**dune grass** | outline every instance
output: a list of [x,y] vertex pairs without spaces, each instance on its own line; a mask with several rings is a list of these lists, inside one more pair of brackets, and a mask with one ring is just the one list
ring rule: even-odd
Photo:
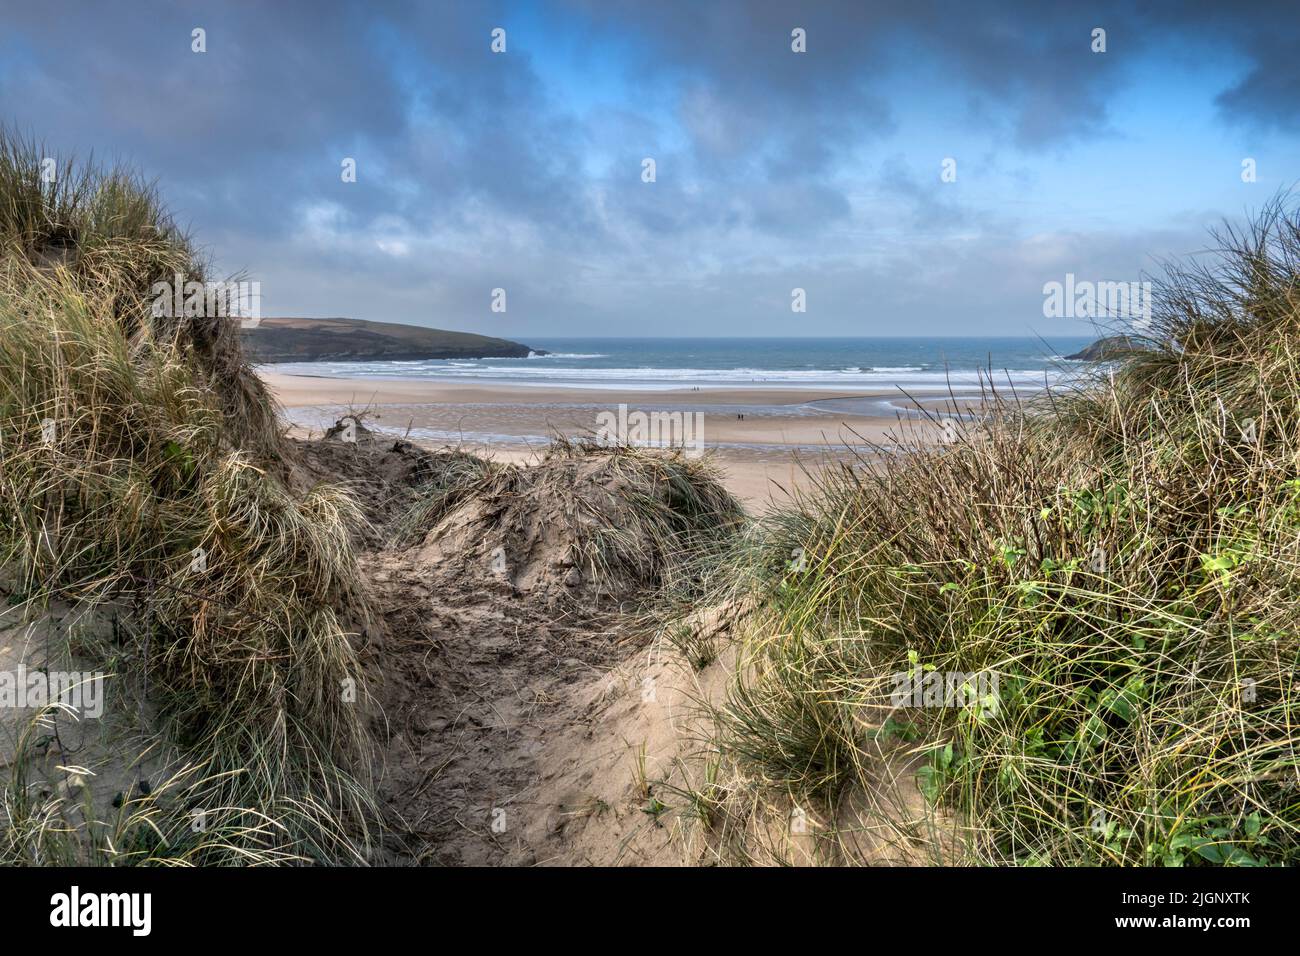
[[492,464],[471,456],[449,457],[438,479],[426,486],[403,528],[406,536],[428,529],[465,501],[486,510],[492,523],[512,533],[528,527],[536,538],[554,535],[567,541],[568,557],[588,580],[601,582],[615,592],[646,592],[639,597],[688,586],[698,567],[720,551],[746,520],[742,506],[722,485],[715,462],[707,458],[694,458],[679,449],[664,451],[555,435],[539,462],[529,466]]
[[692,457],[681,449],[649,450],[631,444],[609,444],[554,436],[543,462],[561,477],[547,496],[568,494],[572,483],[567,476],[595,466],[600,490],[586,505],[603,520],[586,529],[575,529],[579,563],[600,579],[637,581],[654,588],[676,590],[689,587],[695,578],[694,569],[724,547],[746,520],[742,505],[723,485],[717,464],[708,457]]
[[[118,646],[92,643],[75,649],[145,681],[160,740],[177,755],[167,783],[127,798],[125,810],[52,804],[22,772],[33,756],[22,751],[6,792],[0,862],[39,862],[69,858],[99,862],[265,863],[298,860],[361,862],[366,858],[372,807],[367,784],[366,693],[348,634],[368,615],[347,531],[360,514],[349,495],[325,486],[296,498],[285,487],[275,408],[243,360],[234,321],[153,315],[151,285],[179,273],[201,282],[203,271],[188,241],[167,218],[153,190],[129,173],[65,162],[53,183],[42,181],[42,151],[6,133],[0,137],[0,563],[18,598],[38,609],[58,599],[85,607],[111,603],[130,608]],[[47,725],[60,716],[49,711],[33,723]]]
[[[875,786],[887,753],[903,748],[922,763],[916,782],[933,808],[958,833],[949,863],[1130,865],[1295,864],[1300,856],[1300,774],[1296,752],[1300,702],[1294,684],[1300,645],[1296,577],[1300,561],[1300,218],[1278,201],[1245,230],[1225,228],[1210,260],[1167,267],[1141,353],[1028,404],[990,388],[983,418],[967,423],[952,442],[936,442],[934,428],[910,432],[908,455],[867,448],[857,464],[825,471],[816,490],[764,522],[713,578],[718,596],[749,595],[757,604],[747,624],[738,679],[717,713],[720,747],[738,771],[737,794],[777,793],[817,805],[826,819]],[[907,673],[923,688],[954,674],[950,692],[910,697]]]
[[[910,752],[924,799],[958,834],[950,861],[995,864],[1220,865],[1294,864],[1300,856],[1300,770],[1296,761],[1297,567],[1300,562],[1300,217],[1277,202],[1245,231],[1223,231],[1218,255],[1200,265],[1169,267],[1141,353],[1028,404],[994,390],[953,442],[935,442],[932,428],[903,437],[909,454],[866,448],[859,462],[821,472],[818,488],[735,537],[743,515],[702,462],[560,441],[543,469],[491,468],[460,458],[429,489],[402,535],[418,534],[470,494],[515,500],[527,482],[589,470],[616,501],[573,531],[584,567],[676,590],[683,605],[728,601],[745,608],[737,678],[714,714],[730,778],[711,764],[708,825],[787,800],[829,822],[878,786],[882,764]],[[348,633],[369,616],[348,533],[361,514],[348,494],[325,486],[298,497],[288,490],[274,406],[244,363],[234,323],[152,315],[152,283],[205,271],[149,186],[131,174],[65,162],[48,183],[41,149],[0,134],[0,565],[16,599],[38,609],[56,601],[129,610],[115,641],[88,638],[76,649],[146,690],[114,701],[157,716],[152,746],[169,754],[165,774],[109,807],[91,802],[88,788],[48,789],[38,777],[49,734],[67,715],[50,707],[21,729],[0,801],[0,863],[199,863],[366,862],[372,842],[365,687]],[[718,651],[679,632],[695,666],[708,666]],[[906,674],[938,695],[900,698]],[[727,833],[728,852],[754,856],[742,833]]]

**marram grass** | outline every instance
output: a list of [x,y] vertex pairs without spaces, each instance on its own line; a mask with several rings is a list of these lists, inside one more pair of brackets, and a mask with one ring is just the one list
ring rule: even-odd
[[202,269],[148,187],[130,174],[62,164],[54,184],[41,180],[40,151],[8,135],[0,137],[0,565],[23,601],[37,609],[52,601],[128,607],[117,644],[78,648],[110,663],[129,685],[147,687],[143,699],[114,698],[148,713],[156,749],[172,753],[164,777],[108,806],[78,805],[90,789],[51,792],[29,772],[60,715],[47,710],[22,730],[0,813],[0,862],[195,863],[366,862],[375,813],[365,772],[370,758],[363,680],[348,635],[368,614],[347,530],[361,516],[348,494],[325,486],[295,497],[283,482],[275,409],[241,358],[235,324],[217,319],[180,320],[151,314],[151,284],[180,272],[201,279]]
[[[1141,352],[1083,382],[1025,404],[989,391],[985,416],[947,445],[917,436],[909,454],[865,451],[859,463],[823,472],[817,488],[758,528],[716,577],[720,596],[748,595],[757,605],[742,629],[741,664],[729,696],[717,709],[719,748],[735,768],[734,801],[761,801],[772,794],[818,808],[824,821],[877,787],[886,756],[909,755],[930,810],[951,832],[943,862],[1036,865],[1289,865],[1300,862],[1300,701],[1295,684],[1300,638],[1300,218],[1274,203],[1248,230],[1219,233],[1220,251],[1206,264],[1169,267]],[[902,673],[995,676],[996,695],[968,706],[914,706],[896,695]],[[853,842],[825,828],[838,853]]]

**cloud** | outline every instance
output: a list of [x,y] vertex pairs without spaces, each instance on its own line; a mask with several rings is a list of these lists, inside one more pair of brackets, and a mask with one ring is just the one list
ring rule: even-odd
[[[128,161],[158,180],[167,198],[223,267],[262,279],[267,307],[508,331],[499,323],[518,322],[519,332],[734,333],[784,331],[790,284],[817,287],[805,332],[893,330],[884,315],[863,315],[862,301],[925,309],[933,329],[947,328],[943,310],[967,308],[978,331],[1024,327],[997,297],[1010,294],[1001,277],[1033,270],[1046,245],[1072,232],[982,196],[993,186],[1052,189],[1058,156],[1100,142],[1123,143],[1116,104],[1134,87],[1156,82],[1167,49],[1236,64],[1212,102],[1225,120],[1288,131],[1300,114],[1300,67],[1289,47],[1300,13],[1283,5],[1252,19],[1197,7],[1101,2],[1081,11],[1027,0],[966,7],[926,0],[891,6],[832,0],[802,6],[765,0],[515,3],[283,2],[274,4],[64,3],[60,17],[19,5],[0,14],[0,95],[6,123],[46,138],[51,147]],[[940,186],[936,165],[953,139],[978,144],[985,181],[964,171],[958,188]],[[1117,267],[1111,248],[1139,254],[1118,235],[1078,244],[1082,271]],[[1139,232],[1152,242],[1172,242],[1188,234],[1155,222]],[[509,320],[486,309],[495,286],[511,289]],[[508,30],[508,53],[490,52],[490,30]],[[1107,54],[1090,52],[1091,29],[1107,29]],[[792,28],[806,30],[808,53],[790,51]],[[206,29],[207,53],[191,52],[193,28]],[[357,182],[342,182],[343,158],[356,159]],[[657,161],[657,182],[640,180],[645,157]]]

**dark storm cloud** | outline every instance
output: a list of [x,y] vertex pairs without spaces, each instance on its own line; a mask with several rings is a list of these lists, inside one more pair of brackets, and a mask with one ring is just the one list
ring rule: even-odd
[[[630,28],[647,40],[647,48],[634,65],[645,73],[668,66],[708,82],[735,134],[723,144],[706,135],[699,138],[702,152],[772,149],[782,163],[776,171],[824,168],[838,148],[889,130],[897,117],[899,95],[908,91],[897,79],[904,68],[928,64],[949,73],[952,97],[991,102],[1018,141],[1031,146],[1087,134],[1105,121],[1107,92],[1116,81],[1122,58],[1095,59],[1089,48],[1090,29],[1101,24],[1121,37],[1136,18],[1119,3],[1094,4],[1083,10],[1037,2],[973,4],[923,2],[876,4],[838,0],[808,4],[739,0],[702,4],[681,0],[650,4],[630,2],[575,4],[612,33]],[[790,32],[795,26],[806,30],[809,56],[790,57]]]
[[[592,2],[551,5],[454,3],[59,3],[56,10],[13,3],[0,14],[0,119],[63,150],[123,158],[159,180],[173,206],[226,265],[278,277],[288,307],[383,318],[384,309],[473,308],[485,285],[522,285],[519,302],[553,297],[551,315],[598,315],[603,304],[637,301],[646,312],[743,275],[778,301],[801,273],[840,286],[827,300],[851,302],[853,262],[830,259],[846,235],[862,234],[856,203],[864,191],[882,198],[873,215],[936,231],[973,222],[956,193],[939,193],[885,142],[929,100],[959,104],[963,123],[1012,150],[1038,156],[1113,133],[1110,105],[1157,46],[1171,44],[1237,56],[1243,69],[1216,101],[1226,119],[1284,127],[1300,115],[1295,6],[1249,16],[1179,5],[1004,3],[777,3],[764,0]],[[562,44],[610,53],[575,80],[554,57]],[[489,30],[509,27],[509,55],[488,52]],[[660,164],[653,191],[639,180],[645,155]],[[1090,30],[1107,29],[1108,55],[1089,52]],[[808,54],[791,55],[792,28],[807,30]],[[340,182],[341,158],[357,159],[358,183]],[[572,87],[604,81],[627,94],[615,97]],[[189,50],[193,27],[207,30],[207,54]],[[897,260],[881,273],[859,270],[875,283],[904,268]],[[376,290],[350,301],[347,282]],[[636,292],[628,281],[667,277]],[[446,320],[474,324],[486,317],[454,314]]]
[[1216,102],[1226,119],[1280,129],[1294,129],[1300,121],[1300,21],[1294,11],[1300,11],[1300,5],[1295,5],[1290,23],[1284,24],[1280,33],[1262,25],[1242,42],[1242,48],[1248,52],[1252,64],[1246,75],[1218,96]]
[[[465,200],[492,203],[551,222],[572,236],[589,236],[597,228],[574,170],[581,166],[585,131],[561,104],[548,101],[544,83],[526,51],[499,58],[485,55],[488,30],[511,19],[510,8],[461,4],[156,4],[121,6],[88,3],[66,5],[60,18],[29,8],[5,14],[9,31],[31,56],[25,69],[0,72],[0,93],[19,121],[62,146],[105,145],[162,177],[171,188],[245,201],[214,203],[215,226],[283,223],[297,198],[332,188],[341,156],[359,154],[359,190],[370,213],[456,215]],[[1015,136],[1036,143],[1085,132],[1105,118],[1100,79],[1070,80],[1086,19],[1071,24],[1055,13],[1051,22],[1027,5],[1022,13],[952,15],[925,3],[875,12],[857,3],[817,4],[792,14],[787,3],[604,5],[588,10],[597,43],[603,30],[627,40],[642,76],[677,75],[684,85],[675,117],[690,140],[690,174],[704,182],[798,184],[826,215],[838,204],[820,177],[846,149],[890,131],[896,109],[889,102],[891,72],[919,52],[962,68],[954,94],[1015,104]],[[778,201],[755,190],[753,205],[739,214],[761,228],[782,228],[788,220],[773,211]],[[791,56],[790,29],[807,29],[812,56]],[[189,31],[197,25],[207,30],[208,53],[199,59],[189,49]]]
[[1293,0],[1257,0],[1251,3],[1229,4],[1211,0],[1158,0],[1142,7],[1141,23],[1149,34],[1184,39],[1189,45],[1189,55],[1199,62],[1211,62],[1226,55],[1238,59],[1245,66],[1241,75],[1214,98],[1223,119],[1231,123],[1283,129],[1300,120],[1300,57],[1296,56],[1300,25],[1300,5]]
[[[26,53],[19,69],[0,68],[0,94],[10,121],[65,149],[122,157],[163,180],[168,187],[217,192],[209,212],[248,210],[254,216],[281,211],[288,193],[310,187],[318,155],[323,175],[336,179],[339,147],[362,137],[382,141],[403,135],[407,122],[393,78],[375,62],[372,52],[359,42],[371,29],[360,8],[339,7],[332,16],[312,16],[310,5],[234,4],[215,12],[201,4],[92,4],[59,4],[59,14],[35,4],[5,12],[5,50]],[[205,28],[209,52],[201,57],[190,50],[192,28]],[[221,204],[225,190],[256,199],[244,204]]]

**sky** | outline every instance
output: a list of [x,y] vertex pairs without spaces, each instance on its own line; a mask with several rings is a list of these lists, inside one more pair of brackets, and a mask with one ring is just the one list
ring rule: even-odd
[[[1072,335],[1089,333],[1088,320],[1044,315],[1044,284],[1076,280],[1138,282],[1171,260],[1208,254],[1211,226],[1243,219],[1300,178],[1300,4],[1093,3],[771,2],[760,0],[489,2],[0,2],[0,121],[59,157],[74,154],[131,166],[156,183],[176,218],[211,259],[215,275],[243,274],[261,284],[263,315],[341,316],[477,331],[518,339],[549,336]],[[504,30],[504,51],[493,51],[493,30]]]

